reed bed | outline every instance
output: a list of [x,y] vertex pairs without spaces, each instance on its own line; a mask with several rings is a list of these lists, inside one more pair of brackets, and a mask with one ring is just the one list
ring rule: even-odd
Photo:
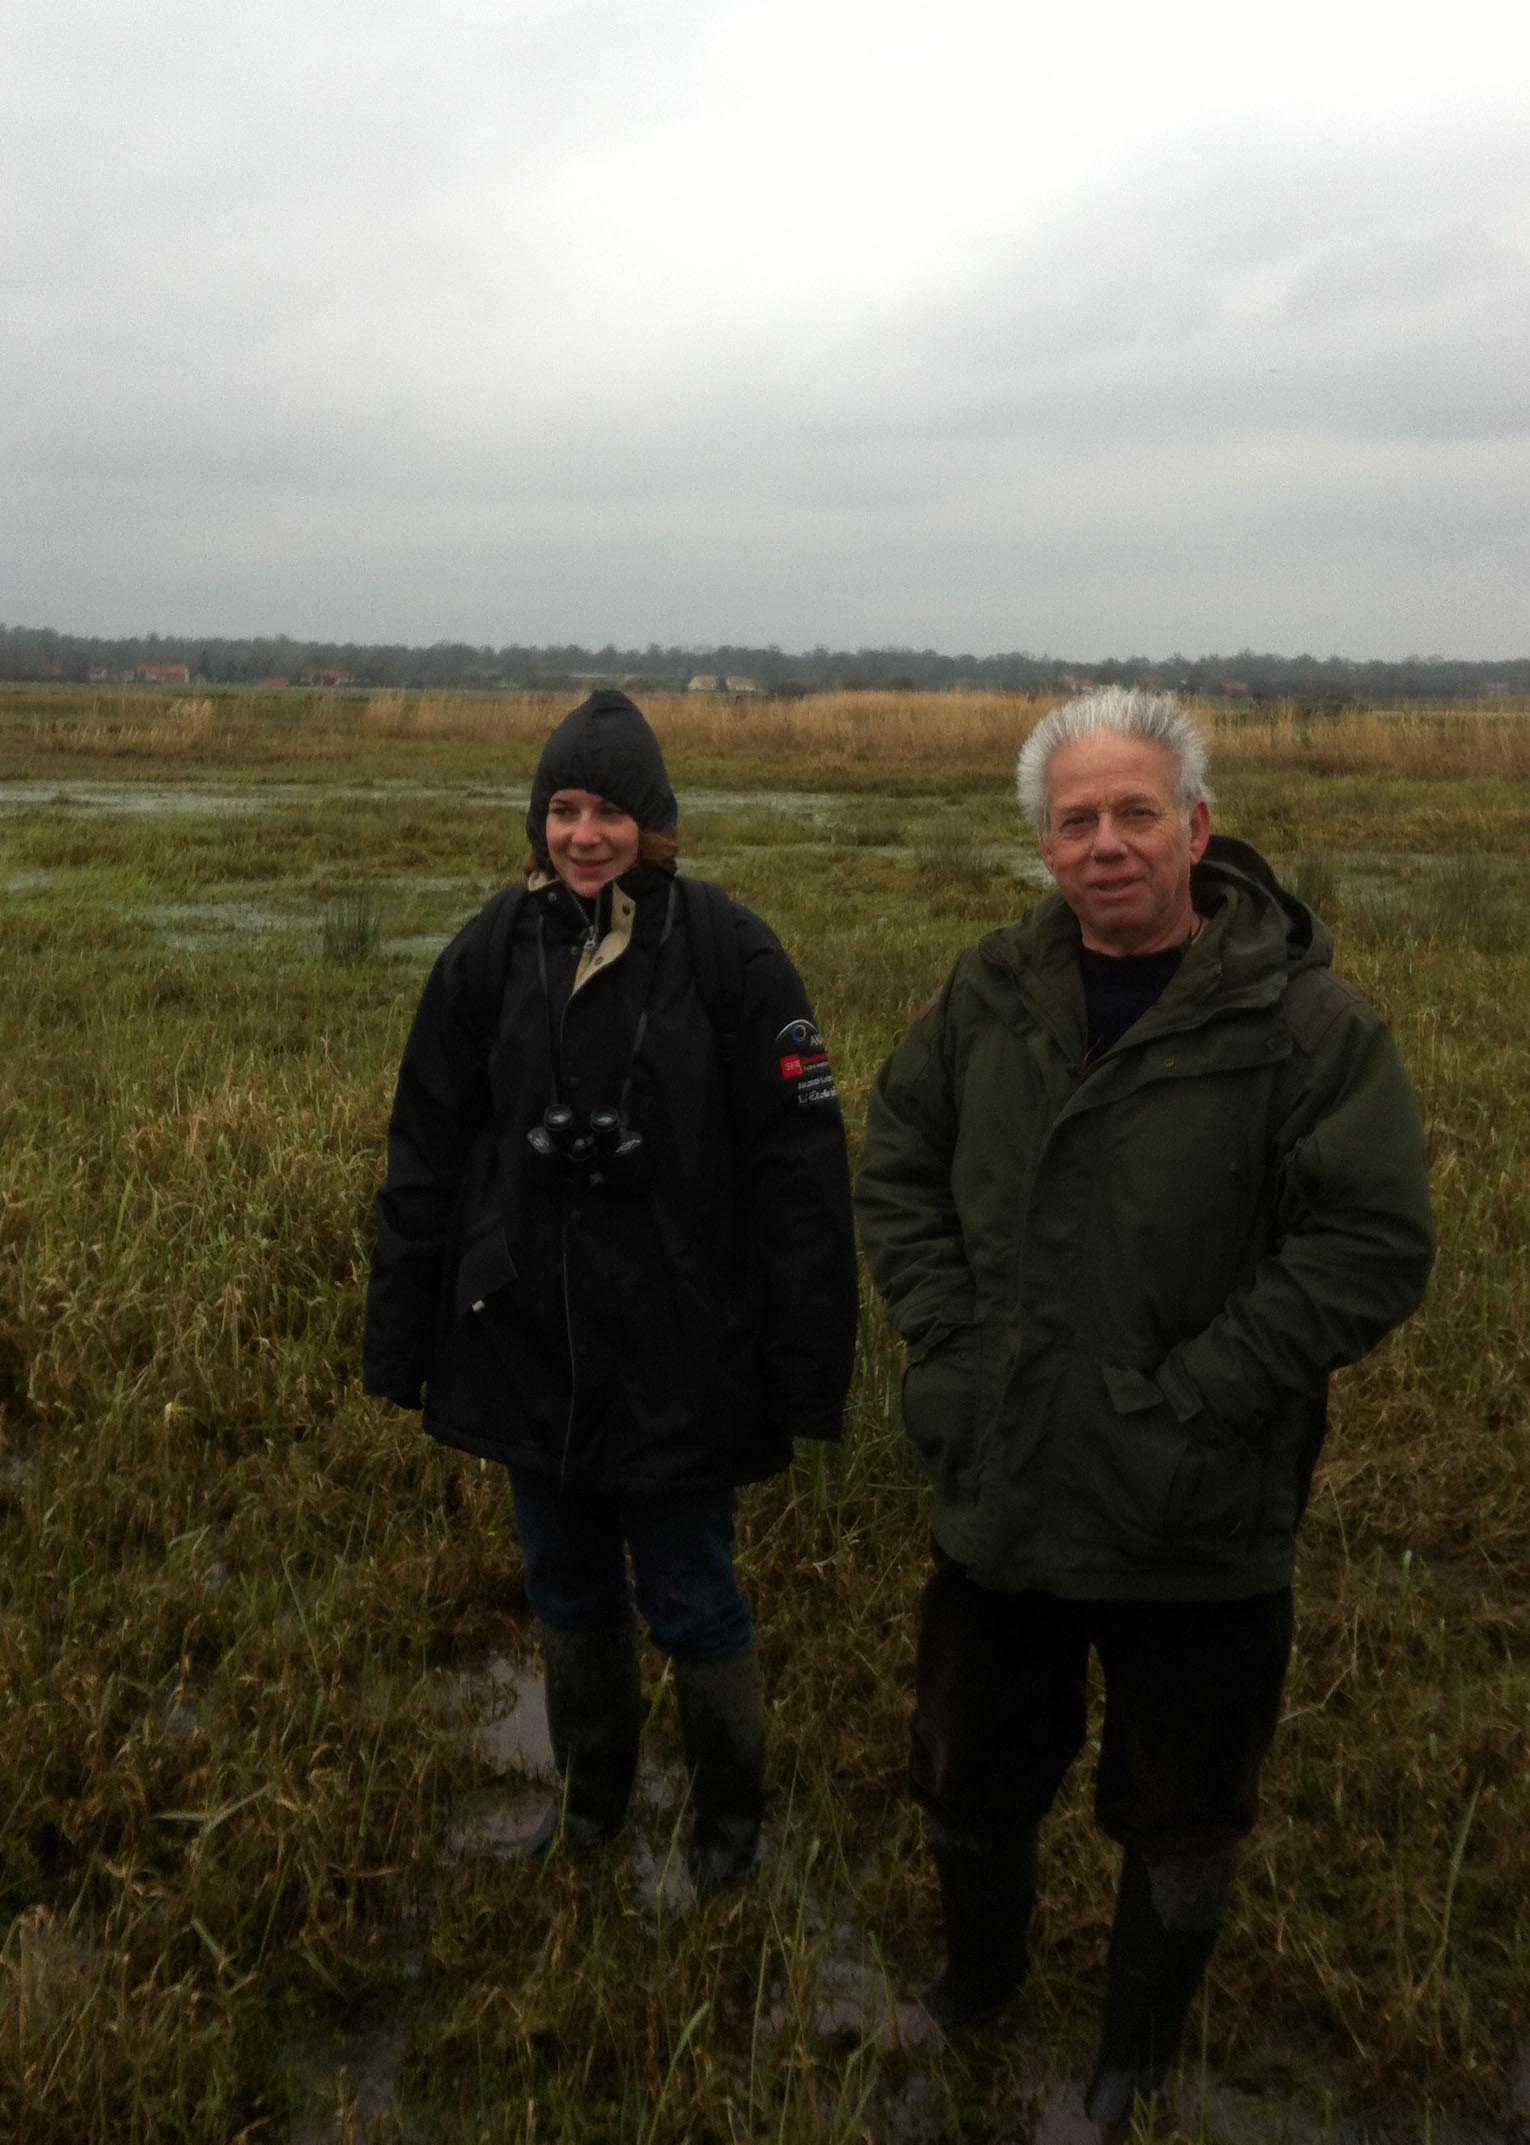
[[[369,746],[475,746],[525,764],[578,693],[226,693],[188,697],[120,688],[99,693],[15,689],[0,693],[0,767],[75,759],[170,761],[232,766],[354,757]],[[841,774],[859,769],[995,769],[1007,765],[1034,724],[1063,696],[989,693],[907,694],[856,691],[784,701],[762,696],[638,694],[668,751],[699,763],[804,766]],[[1459,781],[1530,779],[1530,718],[1505,704],[1327,712],[1293,704],[1190,703],[1210,731],[1218,769]]]

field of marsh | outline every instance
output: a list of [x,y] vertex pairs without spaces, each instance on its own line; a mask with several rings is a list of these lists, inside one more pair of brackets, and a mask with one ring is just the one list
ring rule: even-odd
[[[936,1964],[935,1888],[901,1779],[925,1506],[896,1424],[897,1355],[869,1307],[844,1446],[741,1498],[741,1566],[759,1616],[770,1712],[772,1812],[762,1873],[740,1896],[697,1907],[672,1852],[682,1784],[672,1701],[653,1655],[641,1804],[628,1842],[584,1864],[512,1865],[494,1854],[540,1763],[534,1645],[502,1483],[360,1393],[357,1354],[369,1222],[396,1059],[433,951],[520,864],[528,777],[559,704],[508,698],[218,697],[0,690],[0,1972],[0,2136],[39,2145],[344,2141],[900,2145],[1068,2135],[1066,2085],[1090,2052],[1115,1876],[1080,1769],[1046,1834],[1034,1977],[1003,2027],[958,2053],[938,2044],[909,1997]],[[1429,1125],[1442,1251],[1425,1311],[1342,1379],[1298,1569],[1298,1651],[1258,1829],[1197,2024],[1183,2118],[1205,2138],[1506,2140],[1530,2126],[1530,1778],[1530,719],[1513,711],[1314,716],[1276,708],[1213,717],[1217,826],[1255,841],[1335,927],[1338,965],[1392,1020]],[[767,915],[805,974],[856,1133],[880,1058],[961,946],[1041,891],[1009,779],[1014,749],[1044,703],[860,695],[784,706],[648,702],[680,795],[682,862]]]

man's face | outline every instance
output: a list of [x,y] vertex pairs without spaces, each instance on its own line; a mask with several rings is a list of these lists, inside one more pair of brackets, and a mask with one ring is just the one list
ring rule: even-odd
[[1115,956],[1159,951],[1183,942],[1193,926],[1190,868],[1204,853],[1211,829],[1206,802],[1197,801],[1187,823],[1174,794],[1171,756],[1162,745],[1101,730],[1063,747],[1053,755],[1048,769],[1049,822],[1040,847],[1046,867],[1080,924],[1085,946]]

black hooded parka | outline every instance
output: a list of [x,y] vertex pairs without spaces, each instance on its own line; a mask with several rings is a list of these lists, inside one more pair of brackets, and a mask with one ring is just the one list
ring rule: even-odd
[[[856,1321],[856,1278],[843,1123],[801,980],[771,931],[746,909],[728,903],[742,974],[737,1038],[723,1037],[699,987],[686,904],[671,873],[638,866],[602,890],[596,915],[555,877],[497,897],[445,948],[430,976],[400,1066],[366,1318],[366,1389],[423,1410],[428,1431],[459,1449],[551,1475],[567,1490],[660,1492],[734,1486],[781,1470],[795,1437],[836,1438],[850,1374]],[[597,1105],[620,1106],[626,1084],[625,1122],[643,1135],[639,1185],[542,1182],[526,1138],[552,1099],[566,1102],[582,1123]]]

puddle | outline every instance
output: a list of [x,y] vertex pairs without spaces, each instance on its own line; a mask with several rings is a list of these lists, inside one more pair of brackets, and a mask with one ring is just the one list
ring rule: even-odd
[[1181,2082],[1173,2101],[1179,2124],[1193,2136],[1210,2137],[1220,2145],[1368,2145],[1368,2141],[1383,2135],[1395,2145],[1504,2145],[1509,2131],[1433,2109],[1423,2115],[1404,2116],[1392,2111],[1344,2115],[1337,2112],[1332,2095],[1314,2090],[1281,2098],[1255,2094],[1214,2077]]
[[4,1446],[0,1446],[0,1496],[19,1496],[23,1492],[34,1467],[33,1460]]
[[835,1931],[831,1951],[819,1962],[805,2002],[778,2001],[763,2013],[762,2022],[768,2034],[777,2041],[797,2036],[874,2045],[882,2052],[942,2049],[942,2032],[913,1995],[900,1994],[884,1966],[861,1955],[855,1931],[843,1926]]
[[497,1774],[519,1770],[545,1782],[555,1779],[556,1769],[547,1721],[543,1680],[536,1669],[508,1655],[491,1656],[479,1669],[455,1674],[444,1680],[442,1702],[449,1711],[483,1710],[475,1730],[475,1746],[485,1761]]
[[[1008,2104],[1002,2113],[1004,2145],[1101,2145],[1102,2132],[1084,2113],[1081,2086],[1057,2083],[1034,2086]],[[928,2073],[916,2072],[880,2101],[878,2137],[888,2145],[944,2145],[951,2137],[952,2110],[946,2095]]]
[[[215,785],[187,785],[126,781],[85,781],[63,787],[47,782],[0,780],[0,814],[42,809],[63,814],[141,816],[247,815],[270,809],[359,804],[381,811],[445,800],[453,807],[524,814],[530,794],[526,786],[397,784],[391,786],[292,782]],[[689,790],[680,798],[682,835],[686,813],[720,812],[790,814],[822,819],[844,802],[841,794],[811,791]]]
[[818,821],[844,807],[844,793],[787,790],[719,790],[686,788],[679,794],[680,834],[684,841],[687,817],[710,813],[759,813],[804,815]]
[[293,919],[269,907],[236,898],[221,902],[159,904],[144,911],[149,923],[163,934],[168,949],[178,951],[191,949],[206,939],[230,932],[268,933],[293,926]]
[[449,929],[434,933],[385,936],[380,942],[378,951],[380,958],[423,962],[433,961],[441,952],[451,936]]
[[547,1721],[543,1681],[536,1670],[507,1655],[492,1656],[479,1669],[457,1673],[444,1680],[439,1700],[446,1712],[479,1712],[474,1731],[474,1746],[487,1768],[499,1778],[498,1784],[461,1798],[454,1806],[446,1835],[447,1848],[454,1856],[508,1855],[533,1831],[556,1785],[556,1768]]
[[201,1708],[181,1697],[173,1697],[162,1704],[159,1711],[157,1723],[161,1740],[173,1748],[187,1748],[204,1732],[204,1720]]
[[310,809],[338,804],[367,805],[377,808],[440,797],[466,807],[525,809],[528,795],[491,787],[427,788],[408,785],[389,792],[361,785],[290,782],[214,785],[187,785],[126,781],[78,782],[65,787],[46,783],[0,780],[0,814],[36,810],[84,816],[246,816],[275,808]]
[[1484,864],[1493,877],[1506,886],[1517,887],[1525,876],[1524,861],[1517,857],[1483,858],[1480,851],[1389,851],[1367,848],[1300,853],[1273,852],[1270,861],[1282,883],[1289,887],[1300,877],[1302,864],[1310,858],[1324,868],[1331,868],[1342,886],[1351,881],[1362,887],[1396,885],[1417,887],[1450,875],[1465,863]]
[[[1370,2145],[1383,2136],[1392,2145],[1506,2145],[1522,2134],[1513,2118],[1505,2129],[1433,2112],[1403,2116],[1389,2109],[1342,2116],[1331,2096],[1315,2088],[1286,2096],[1259,2095],[1215,2078],[1191,2076],[1174,2084],[1154,2135],[1202,2140],[1204,2145]],[[1101,2145],[1102,2133],[1083,2112],[1083,2082],[1048,2078],[1045,2046],[1011,2029],[1004,2034],[1005,2054],[1031,2082],[998,2111],[1004,2145]],[[866,2134],[886,2145],[943,2145],[951,2137],[952,2105],[939,2073],[922,2062],[899,2078],[884,2078],[871,2102],[874,2119]],[[940,2036],[929,2026],[934,2039],[918,2045],[940,2049]]]
[[[849,2051],[871,2050],[888,2062],[871,2094],[868,2135],[887,2145],[943,2145],[952,2135],[952,2098],[965,2062],[981,2059],[985,2045],[1000,2053],[1024,2083],[1000,2112],[1004,2145],[1101,2145],[1101,2132],[1083,2113],[1083,2080],[1059,2077],[1047,2037],[1028,2022],[1023,1999],[992,2028],[948,2042],[904,1981],[878,1958],[865,1930],[844,1922],[828,1934],[806,1990],[775,1999],[761,2014],[761,2029],[780,2049],[807,2042],[839,2043]],[[1530,2132],[1530,2042],[1520,2042],[1512,2062],[1509,2101],[1499,2122],[1486,2122],[1446,2111],[1349,2106],[1315,2071],[1279,2049],[1254,2047],[1240,2068],[1246,2077],[1263,2070],[1286,2081],[1262,2093],[1196,2068],[1190,2054],[1170,2088],[1162,2133],[1202,2140],[1202,2145],[1372,2145],[1381,2137],[1393,2145],[1523,2145]]]
[[[686,1805],[686,1783],[678,1770],[667,1771],[641,1766],[634,1792],[632,1815],[624,1835],[627,1857],[642,1903],[658,1916],[684,1916],[696,1908],[699,1899],[687,1866],[686,1853],[691,1821]],[[768,1830],[760,1845],[754,1883],[768,1885],[773,1849]]]
[[[535,1830],[559,1784],[547,1721],[544,1682],[537,1670],[509,1655],[491,1656],[480,1668],[455,1674],[443,1681],[440,1702],[450,1712],[478,1711],[474,1744],[487,1769],[496,1776],[494,1783],[458,1799],[449,1816],[445,1843],[454,1857],[513,1856],[520,1843]],[[685,1912],[697,1897],[685,1867],[684,1777],[678,1771],[640,1761],[627,1823],[619,1839],[647,1905],[669,1913]]]
[[1034,2145],[1099,2145],[1101,2131],[1085,2114],[1081,2087],[1059,2085],[1038,2091],[1028,2106],[1029,2136]]
[[461,1798],[453,1807],[454,1813],[444,1836],[448,1852],[463,1861],[478,1857],[516,1859],[522,1845],[535,1830],[549,1799],[547,1789],[535,1790],[528,1786],[518,1790],[483,1791]]
[[[1392,2145],[1508,2145],[1523,2135],[1523,2113],[1530,2100],[1530,2051],[1526,2051],[1507,2124],[1495,2126],[1437,2111],[1403,2114],[1387,2108],[1344,2114],[1320,2084],[1284,2094],[1257,2094],[1212,2076],[1183,2075],[1173,2084],[1157,2135],[1177,2135],[1217,2145],[1369,2145],[1382,2136]],[[1005,2145],[1101,2145],[1101,2132],[1084,2114],[1081,2081],[1048,2080],[1045,2045],[1011,2029],[1005,2033],[1006,2050],[1035,2081],[1003,2109]],[[921,2066],[877,2096],[878,2136],[889,2145],[938,2145],[949,2136],[950,2109],[935,2073]]]
[[[784,1993],[780,1979],[760,2017],[761,2032],[782,2050],[806,2041],[868,2051],[889,2063],[872,2094],[873,2134],[886,2145],[941,2145],[951,2134],[947,2067],[981,2048],[977,2038],[951,2049],[900,1973],[879,1959],[873,1932],[844,1921],[827,1930],[809,1901],[806,1925],[823,1929],[822,1948],[794,1993]],[[1518,2145],[1530,2127],[1530,2043],[1517,2051],[1509,2106],[1496,2126],[1445,2113],[1345,2112],[1321,2079],[1260,2094],[1222,2078],[1190,2073],[1172,2095],[1177,2127],[1214,2145],[1362,2145],[1383,2132],[1393,2145]],[[454,1806],[446,1835],[450,1852],[461,1857],[505,1855],[538,1821],[557,1785],[541,1678],[536,1669],[505,1653],[441,1680],[440,1701],[448,1710],[475,1712],[474,1743],[492,1782]],[[689,1827],[683,1776],[677,1767],[641,1766],[629,1822],[615,1851],[625,1854],[643,1900],[654,1913],[684,1915],[697,1905],[683,1852]],[[1027,2028],[1023,2006],[993,2030],[1031,2083],[1002,2113],[1008,2145],[1099,2145],[1099,2131],[1084,2117],[1080,2082],[1057,2079],[1044,2042]],[[394,2118],[404,2035],[391,2028],[330,2048],[337,2107],[389,2113],[383,2090],[392,2081]],[[294,2131],[286,2145],[334,2145],[341,2133],[333,2123]],[[771,1888],[776,1846],[768,1825],[756,1885]]]
[[409,2042],[406,2028],[394,2021],[353,2036],[330,2035],[299,2050],[292,2060],[288,2078],[304,2101],[332,2101],[333,2114],[302,2120],[286,2134],[286,2145],[341,2145],[374,2123],[390,2119],[405,2142],[424,2136],[418,2124],[399,2122],[403,2063]]
[[104,814],[176,816],[247,813],[257,808],[257,797],[246,791],[118,782],[79,783],[63,788],[45,783],[5,781],[0,782],[0,813],[48,808],[61,814],[99,815]]
[[11,872],[5,881],[5,891],[11,895],[23,895],[50,892],[55,884],[55,875],[47,871],[23,869]]

